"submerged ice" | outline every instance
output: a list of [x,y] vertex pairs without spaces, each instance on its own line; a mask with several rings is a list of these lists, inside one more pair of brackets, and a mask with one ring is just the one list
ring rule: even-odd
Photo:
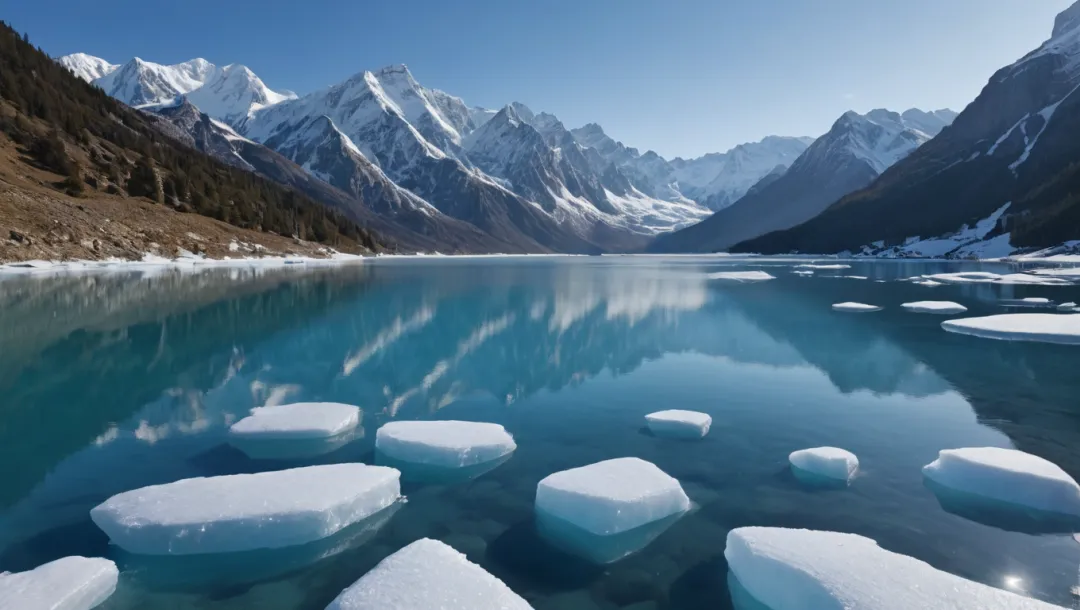
[[129,552],[149,555],[170,554],[174,555],[229,552],[299,545],[324,538],[393,504],[400,496],[399,472],[391,468],[358,464],[334,464],[271,472],[186,479],[167,484],[147,487],[118,494],[91,510],[91,518],[117,545]]
[[746,527],[733,530],[728,534],[724,555],[733,574],[752,597],[772,610],[906,610],[921,609],[1040,610],[1061,609],[1052,605],[961,578],[938,570],[920,560],[881,549],[874,540],[853,534],[765,527]]
[[102,604],[116,589],[118,578],[118,569],[112,561],[106,559],[72,556],[59,559],[25,572],[15,573],[0,573],[0,610],[89,610]]
[[637,458],[619,458],[556,473],[542,480],[538,485],[536,499],[536,524],[540,536],[556,547],[598,564],[610,563],[637,552],[649,544],[688,511],[691,505],[679,482],[652,464]]
[[1057,514],[1080,516],[1080,485],[1057,465],[1037,456],[1018,450],[990,447],[941,450],[936,460],[923,468],[923,475],[937,484],[949,489],[1014,505]]
[[500,580],[469,560],[462,554],[444,543],[426,538],[412,543],[381,561],[378,565],[346,589],[325,610],[528,610],[532,607]]

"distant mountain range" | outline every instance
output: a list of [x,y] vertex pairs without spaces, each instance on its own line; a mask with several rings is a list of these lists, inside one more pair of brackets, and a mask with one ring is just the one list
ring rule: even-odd
[[[667,161],[651,151],[642,154],[609,138],[597,124],[570,131],[553,114],[537,113],[517,102],[495,110],[467,106],[460,98],[421,86],[404,65],[359,73],[338,84],[300,98],[290,92],[272,90],[248,68],[234,64],[220,68],[200,58],[170,66],[134,59],[120,66],[82,53],[59,59],[67,69],[129,105],[165,116],[177,127],[201,129],[218,143],[200,148],[226,162],[272,177],[281,174],[279,161],[270,169],[251,160],[275,158],[254,146],[263,145],[337,190],[364,199],[355,216],[386,233],[406,248],[458,251],[551,251],[574,252],[627,251],[643,248],[654,236],[698,222],[730,202],[771,171],[790,164],[812,139],[774,137],[696,159]],[[205,120],[195,120],[192,111],[207,115]],[[323,200],[341,199],[337,193]]]
[[900,114],[879,108],[863,115],[848,111],[836,121],[829,132],[810,145],[787,170],[773,172],[734,204],[718,212],[705,221],[657,239],[652,248],[657,251],[694,252],[713,252],[727,249],[735,244],[773,231],[790,228],[814,218],[840,197],[870,184],[888,168],[934,137],[957,116],[951,109],[928,112],[912,109]]
[[980,251],[970,241],[994,240],[995,252],[1059,244],[1080,237],[1080,146],[1071,135],[1080,113],[1080,7],[1080,1],[1059,15],[1049,41],[993,76],[979,97],[964,110],[845,112],[821,138],[773,136],[693,159],[666,159],[651,150],[643,153],[608,136],[598,123],[568,129],[556,116],[513,102],[500,109],[473,107],[454,95],[421,86],[403,64],[361,72],[340,83],[303,96],[271,89],[245,66],[218,67],[200,58],[168,67],[134,58],[121,66],[81,53],[59,59],[68,70],[128,104],[157,114],[199,148],[221,160],[277,180],[338,209],[350,210],[354,219],[383,233],[403,249],[455,252],[690,252],[737,251],[930,255],[921,245],[932,237],[934,255],[965,255]]

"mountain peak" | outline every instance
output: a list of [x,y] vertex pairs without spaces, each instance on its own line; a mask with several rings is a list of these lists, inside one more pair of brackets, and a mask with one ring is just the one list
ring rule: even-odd
[[411,78],[411,73],[406,64],[390,64],[379,69],[373,72],[376,77],[396,75],[409,75]]
[[1079,0],[1056,16],[1052,33],[1052,37],[1056,38],[1073,30],[1080,26],[1080,0]]
[[101,58],[82,53],[69,54],[58,59],[59,63],[78,77],[88,82],[91,82],[108,74],[114,71],[121,66],[113,64]]

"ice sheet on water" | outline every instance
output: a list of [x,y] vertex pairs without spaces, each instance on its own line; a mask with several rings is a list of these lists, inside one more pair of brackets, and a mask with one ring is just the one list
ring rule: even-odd
[[651,463],[637,458],[618,458],[555,473],[541,480],[538,484],[535,509],[561,519],[588,532],[599,535],[611,535],[630,530],[673,515],[686,512],[690,507],[690,501],[678,481]]
[[939,608],[994,610],[1050,610],[1058,607],[942,572],[919,560],[882,549],[874,540],[853,534],[765,527],[746,527],[733,530],[728,534],[724,555],[731,570],[749,594],[773,610],[847,610],[903,610]]
[[1076,278],[1080,279],[1080,267],[1070,267],[1068,268],[1056,268],[1038,269],[1031,271],[1032,274],[1066,278]]
[[1055,464],[1037,456],[1016,450],[993,447],[940,450],[938,459],[923,468],[924,476],[936,483],[953,490],[1047,512],[1080,516],[1080,486],[1063,470]]
[[989,272],[957,272],[955,273],[944,273],[927,275],[921,276],[923,280],[929,280],[941,283],[990,283],[1002,277],[1000,274]]
[[814,275],[814,271],[810,270],[795,270],[791,273],[802,276],[812,276]]
[[1028,297],[1020,300],[1023,302],[1032,304],[1045,305],[1050,303],[1050,300],[1048,298],[1038,297]]
[[129,552],[141,554],[189,554],[231,552],[298,545],[324,538],[391,505],[400,498],[399,472],[391,468],[358,464],[334,464],[271,472],[186,479],[167,484],[147,487],[118,494],[91,510],[91,518],[109,537],[111,541]]
[[967,308],[961,304],[949,301],[918,301],[916,302],[903,303],[902,306],[905,310],[917,313],[946,314],[956,314],[966,312]]
[[942,326],[946,331],[992,339],[1071,344],[1080,344],[1080,315],[1074,314],[1039,313],[1016,313],[943,321]]
[[118,579],[118,569],[112,561],[106,559],[71,556],[53,561],[26,572],[14,573],[0,573],[0,610],[89,610],[100,605],[115,591]]
[[804,264],[796,265],[796,268],[826,270],[838,270],[851,268],[851,265],[845,264]]
[[356,428],[360,421],[361,413],[359,407],[338,403],[295,403],[251,409],[251,414],[232,425],[229,431],[230,438],[257,439],[285,439],[324,438],[338,435]]
[[944,283],[930,279],[919,279],[912,282],[915,284],[927,287],[934,287],[943,285]]
[[461,553],[441,542],[425,538],[412,543],[388,557],[346,589],[325,610],[528,610],[532,607],[500,580],[469,560]]
[[1070,280],[1060,277],[1056,277],[1044,275],[1034,275],[1023,273],[1002,275],[992,281],[998,284],[1035,285],[1058,286],[1064,286],[1071,285]]
[[1077,309],[1077,302],[1066,302],[1058,305],[1057,308],[1060,311],[1064,311],[1068,312]]
[[358,428],[363,412],[356,406],[337,403],[294,403],[281,405],[254,408],[249,416],[233,424],[229,431],[229,443],[253,459],[299,459],[315,457],[332,452],[362,436],[363,428]]
[[843,449],[832,447],[819,447],[800,450],[793,452],[789,455],[789,461],[792,467],[810,474],[835,480],[847,482],[853,478],[858,468],[859,464],[857,457],[852,453]]
[[659,436],[665,436],[685,438],[697,438],[704,437],[709,431],[712,420],[708,414],[693,411],[681,410],[666,410],[646,415],[646,421],[650,431]]
[[832,309],[836,311],[861,313],[864,312],[874,312],[882,310],[882,307],[873,305],[855,302],[845,302],[841,303],[832,304]]
[[713,280],[722,280],[742,282],[757,282],[775,279],[775,277],[768,273],[763,271],[732,271],[728,272],[716,272],[708,274],[707,278]]
[[425,464],[448,468],[461,468],[496,460],[512,453],[517,448],[513,438],[500,424],[460,421],[397,421],[388,423],[381,427],[376,434],[376,449],[390,458],[407,462]]

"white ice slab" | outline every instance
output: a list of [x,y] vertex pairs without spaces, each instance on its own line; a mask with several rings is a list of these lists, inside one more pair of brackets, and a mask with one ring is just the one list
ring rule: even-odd
[[376,448],[389,457],[407,462],[452,468],[471,466],[500,458],[513,452],[517,448],[513,438],[500,424],[460,421],[398,421],[388,423],[381,427],[376,433]]
[[918,301],[916,302],[903,303],[902,307],[906,310],[917,313],[946,314],[956,314],[968,311],[966,307],[957,303],[949,301]]
[[832,447],[819,447],[800,450],[793,452],[789,455],[789,461],[792,466],[806,472],[823,477],[843,481],[850,481],[858,470],[859,462],[857,457],[852,453],[843,449]]
[[775,279],[775,277],[763,271],[733,271],[731,272],[716,272],[707,275],[707,278],[713,280],[722,280],[742,282],[757,282]]
[[847,269],[851,267],[851,265],[845,264],[801,264],[796,266],[796,268],[827,270],[834,270]]
[[646,415],[647,426],[655,434],[661,436],[690,437],[704,437],[709,431],[712,420],[708,414],[693,411],[681,410],[666,410]]
[[535,504],[537,509],[596,535],[614,535],[690,510],[690,501],[678,481],[651,463],[637,458],[618,458],[555,473],[539,481]]
[[1073,267],[1069,268],[1054,268],[1033,270],[1031,273],[1039,275],[1051,276],[1055,277],[1074,278],[1080,279],[1080,267]]
[[17,573],[0,573],[0,610],[89,610],[100,605],[115,591],[118,579],[118,569],[112,561],[106,559],[71,556],[56,560],[29,571]]
[[229,431],[230,437],[246,439],[307,439],[332,437],[355,429],[360,420],[361,412],[359,407],[338,403],[295,403],[252,409],[251,414],[232,425]]
[[1073,302],[1066,302],[1058,305],[1057,308],[1060,311],[1071,311],[1077,308],[1077,303]]
[[1055,285],[1071,285],[1071,282],[1065,278],[1041,275],[1034,275],[1021,273],[1009,274],[1003,275],[995,279],[993,283],[1002,284],[1019,284],[1042,285],[1054,286]]
[[938,459],[923,468],[924,475],[936,483],[954,490],[1042,511],[1080,516],[1080,486],[1068,474],[1055,464],[1037,456],[1016,450],[992,447],[940,450]]
[[272,472],[187,479],[168,484],[147,487],[118,494],[91,510],[91,518],[116,544],[129,552],[148,555],[212,553],[286,547],[322,539],[391,505],[400,497],[399,471],[391,468],[358,464],[333,464]]
[[924,280],[930,280],[942,283],[990,283],[1002,277],[1000,274],[988,272],[958,272],[956,273],[946,273],[926,275],[922,276]]
[[927,287],[934,287],[943,285],[944,283],[930,279],[920,279],[922,280],[917,280],[912,283]]
[[1071,344],[1080,344],[1080,315],[1074,314],[1039,313],[1015,313],[946,321],[941,324],[946,331],[992,339]]
[[846,275],[841,277],[848,279],[864,280],[867,280],[868,278],[867,276],[851,275]]
[[833,310],[845,312],[874,312],[882,310],[882,307],[873,305],[854,302],[844,302],[831,305]]
[[814,275],[814,271],[810,270],[796,270],[791,273],[798,275],[805,276],[810,276]]
[[1062,610],[1056,606],[964,579],[936,569],[924,562],[880,548],[874,540],[853,534],[765,527],[745,527],[732,530],[728,535],[724,554],[730,568],[742,586],[757,600],[773,610],[913,610],[917,609],[984,610]]
[[426,538],[412,543],[384,559],[374,568],[341,593],[325,610],[531,610],[531,606],[500,580],[469,560],[462,554],[444,543]]

